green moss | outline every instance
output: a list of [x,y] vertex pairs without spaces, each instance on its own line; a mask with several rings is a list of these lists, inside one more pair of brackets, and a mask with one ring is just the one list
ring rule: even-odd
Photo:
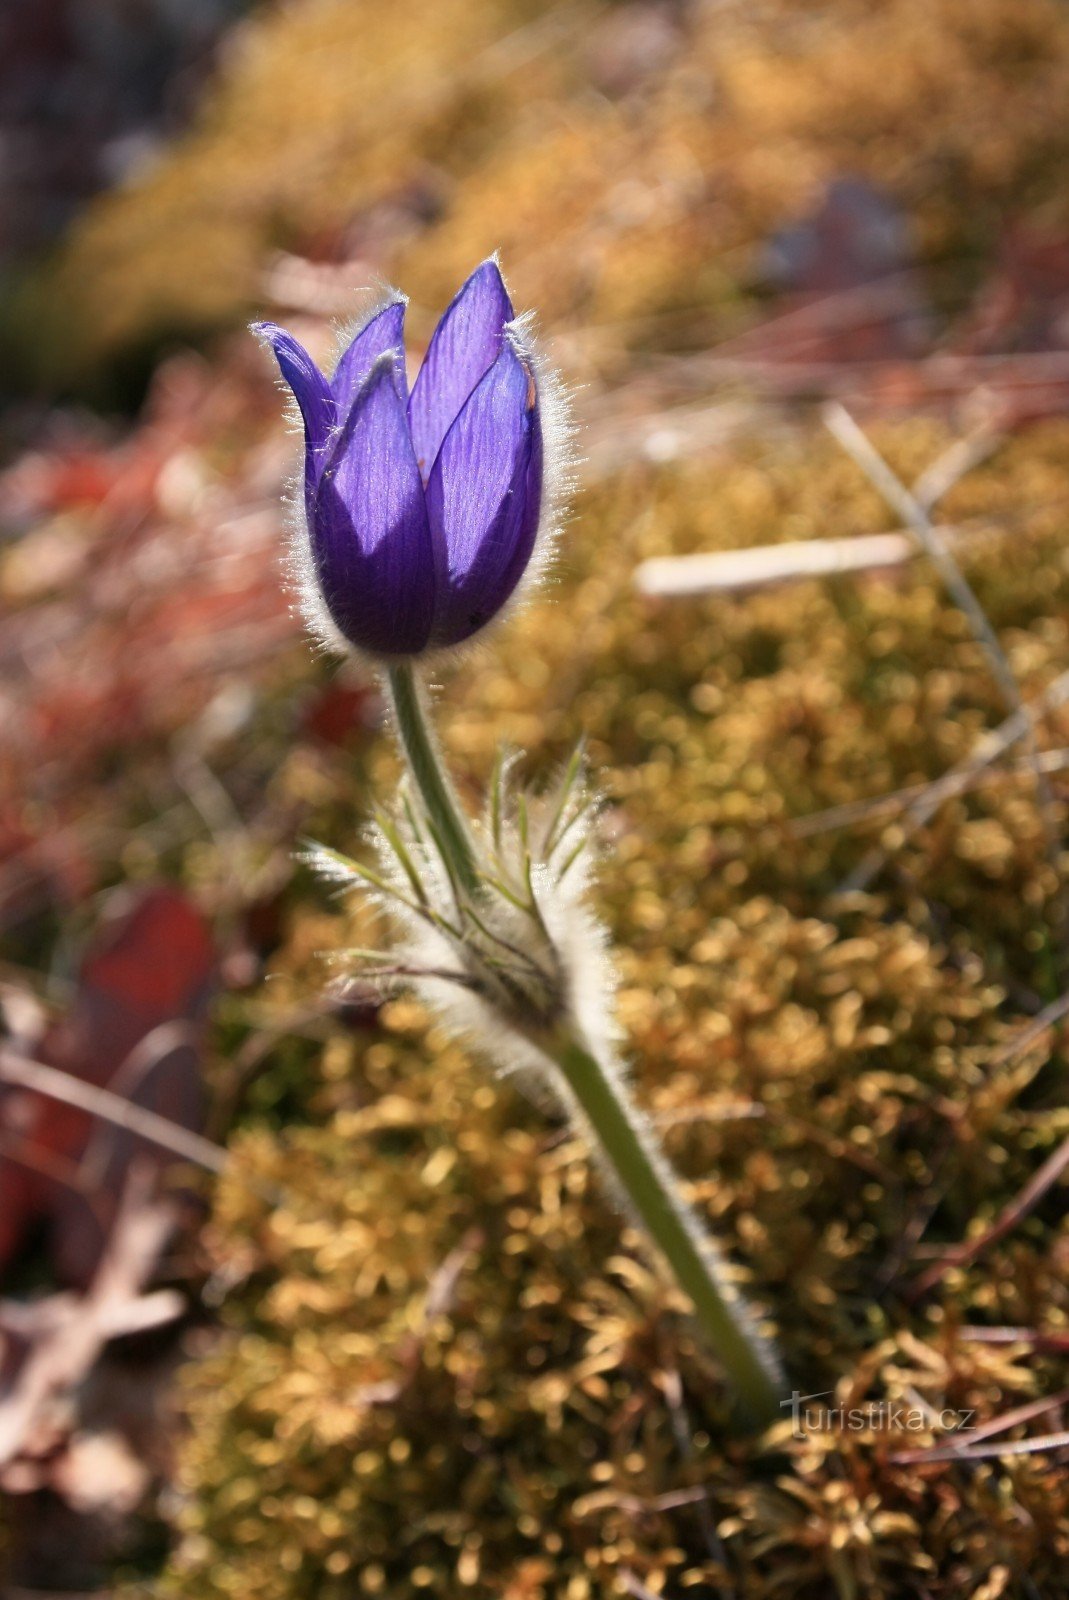
[[[795,1382],[854,1404],[910,1399],[998,1416],[1065,1383],[1058,1356],[964,1337],[963,1324],[1067,1330],[1064,1220],[1056,1197],[918,1301],[905,1292],[936,1249],[983,1230],[1069,1132],[1056,1038],[1005,1056],[1018,1027],[1061,988],[1055,886],[1029,774],[1011,770],[946,804],[910,838],[883,814],[806,837],[791,825],[811,813],[940,776],[1006,714],[983,658],[927,567],[739,597],[652,603],[633,590],[635,562],[651,556],[887,529],[890,516],[855,468],[818,428],[783,427],[684,462],[620,462],[586,490],[563,543],[559,582],[452,675],[441,697],[444,739],[473,796],[503,738],[546,773],[583,731],[607,794],[599,901],[619,954],[620,1004],[640,1099],[663,1122],[670,1153],[778,1332]],[[607,1202],[580,1146],[397,1003],[375,1025],[331,1015],[266,1054],[251,1079],[205,1249],[228,1293],[223,1331],[187,1375],[181,1540],[159,1592],[199,1600],[443,1596],[584,1600],[621,1592],[628,1571],[656,1594],[839,1600],[1067,1595],[1069,1491],[1053,1456],[915,1468],[878,1434],[731,1443],[721,1374]],[[244,36],[193,133],[147,179],[95,206],[37,293],[51,370],[73,384],[173,335],[229,325],[261,296],[273,249],[370,260],[412,289],[415,339],[473,261],[500,245],[523,302],[538,305],[576,375],[624,381],[650,352],[708,345],[751,315],[754,249],[832,175],[862,170],[906,203],[929,264],[956,263],[952,300],[1020,208],[1064,227],[1069,20],[1054,0],[924,0],[695,10],[680,49],[626,95],[589,92],[600,37],[593,9],[311,1],[266,13]],[[963,543],[963,560],[1031,698],[1064,670],[1069,612],[1069,427],[1061,420],[1017,433],[948,497],[947,517],[983,526]],[[262,705],[244,782],[332,844],[356,844],[368,797],[397,776],[385,739],[352,766],[296,737],[292,704],[319,671],[284,658]],[[274,982],[227,1002],[221,1041],[237,1059],[248,1018],[283,1030],[330,973],[316,953],[368,941],[367,916],[314,905],[307,882],[290,894]],[[880,429],[879,443],[908,478],[949,442],[945,426],[923,420]],[[183,869],[230,905],[226,844],[197,842]],[[843,901],[834,890],[874,843],[887,854],[870,895]],[[1043,718],[1043,743],[1069,745],[1069,712]],[[263,1177],[284,1192],[273,1211],[257,1198]]]
[[[844,1404],[922,1399],[989,1417],[1059,1386],[1057,1359],[961,1338],[963,1322],[1063,1329],[1069,1314],[1053,1201],[916,1305],[907,1302],[913,1222],[929,1214],[924,1243],[955,1242],[995,1216],[1069,1130],[1063,1095],[1043,1075],[1044,1045],[1006,1062],[1001,1053],[1023,1020],[994,978],[1041,987],[1047,868],[1027,779],[1006,778],[947,807],[907,850],[893,850],[875,896],[838,906],[828,892],[864,847],[865,831],[793,841],[789,818],[946,770],[1001,713],[997,693],[958,619],[921,565],[894,580],[655,606],[634,595],[629,574],[643,555],[887,525],[876,501],[831,441],[739,449],[731,461],[639,470],[587,494],[568,538],[564,583],[500,633],[482,660],[455,673],[443,702],[445,737],[460,768],[483,773],[502,734],[525,744],[532,771],[545,770],[583,726],[610,793],[600,900],[618,948],[621,1009],[640,1099],[663,1123],[669,1152],[772,1321],[801,1390],[835,1389]],[[188,1377],[184,1533],[166,1592],[194,1596],[592,1596],[617,1593],[625,1567],[658,1594],[717,1588],[727,1564],[740,1595],[958,1595],[1002,1562],[1008,1594],[1065,1594],[1067,1486],[1048,1456],[921,1472],[893,1455],[918,1439],[854,1433],[794,1441],[785,1425],[764,1448],[730,1442],[724,1384],[634,1237],[621,1230],[581,1146],[437,1035],[409,1002],[396,1002],[373,1032],[333,1031],[304,1089],[317,1126],[240,1136],[208,1243],[219,1270],[247,1280],[227,1305],[228,1332]],[[1060,668],[1066,608],[1064,424],[1013,441],[956,492],[949,513],[990,519],[1016,509],[1013,564],[998,532],[979,539],[969,565],[1032,693]],[[298,921],[287,962],[298,982],[312,977],[307,953],[349,940],[344,917]],[[917,472],[945,440],[932,424],[912,424],[881,440],[902,471]],[[282,1186],[285,1201],[270,1213],[247,1185],[252,1175]],[[395,759],[385,742],[371,753],[374,781],[389,784]]]
[[955,0],[896,0],[878,9],[843,0],[832,6],[697,11],[659,66],[636,59],[631,94],[590,94],[590,72],[605,50],[604,18],[582,4],[560,13],[516,0],[437,0],[397,9],[362,0],[311,0],[268,11],[239,34],[196,127],[150,174],[93,206],[51,269],[36,277],[19,320],[37,368],[63,384],[107,383],[108,365],[181,334],[199,337],[240,317],[265,297],[266,253],[284,247],[329,260],[350,255],[402,280],[414,295],[416,327],[483,255],[500,246],[526,303],[537,305],[556,329],[595,328],[598,362],[609,372],[623,351],[692,346],[753,317],[749,286],[756,253],[772,231],[810,204],[820,184],[847,171],[884,183],[908,209],[927,260],[954,259],[957,305],[969,278],[962,258],[988,259],[998,247],[1005,212],[1041,212],[1046,226],[1064,224],[1064,102],[1069,86],[1069,24],[1056,0],[981,0],[964,11]]

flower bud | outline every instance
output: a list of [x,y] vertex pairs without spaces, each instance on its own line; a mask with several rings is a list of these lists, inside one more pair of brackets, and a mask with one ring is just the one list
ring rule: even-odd
[[336,643],[338,634],[363,653],[388,661],[408,659],[466,642],[503,610],[529,566],[553,498],[546,485],[545,391],[521,323],[517,321],[495,260],[487,260],[464,283],[435,330],[417,378],[408,393],[403,343],[404,299],[396,295],[373,312],[347,346],[329,381],[294,337],[272,324],[256,324],[253,331],[271,346],[301,412],[305,439],[302,510],[297,553],[307,618],[319,636]]

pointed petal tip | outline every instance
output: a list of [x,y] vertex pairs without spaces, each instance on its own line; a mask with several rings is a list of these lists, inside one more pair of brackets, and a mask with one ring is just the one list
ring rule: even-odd
[[515,316],[495,255],[481,262],[463,283],[436,327],[411,393],[410,418],[418,458],[425,477],[429,474],[445,436],[467,399],[501,352],[505,327]]
[[261,345],[272,350],[285,370],[284,361],[295,363],[303,370],[318,372],[318,366],[309,352],[294,335],[281,326],[269,321],[257,321],[249,324],[249,330]]
[[338,360],[331,381],[331,386],[342,415],[346,413],[374,367],[388,353],[398,364],[399,373],[404,373],[404,323],[407,298],[394,293],[393,297],[376,305],[355,332]]
[[432,627],[435,593],[435,566],[423,490],[409,430],[400,366],[404,351],[396,347],[375,354],[323,465],[310,516],[311,544],[320,592],[337,628],[354,645],[372,655],[385,657],[415,654],[424,649]]
[[445,556],[446,579],[436,606],[435,635],[442,647],[461,643],[485,626],[509,599],[530,559],[539,522],[541,499],[541,441],[536,392],[528,366],[507,340],[448,430],[427,482],[427,505],[432,537]]
[[[408,304],[408,297],[396,291],[392,291],[389,295],[376,301],[368,310],[356,326],[356,331],[350,343],[354,343],[365,335],[372,328],[386,319],[391,324],[397,319],[403,324],[403,314]],[[400,319],[396,317],[401,312]]]
[[339,426],[333,436],[323,462],[323,474],[329,477],[344,458],[356,429],[360,427],[370,405],[379,403],[379,391],[385,385],[391,390],[407,430],[407,416],[404,374],[404,346],[396,346],[381,351],[372,358],[369,365],[361,374],[355,374],[355,386],[347,399],[347,409],[342,412]]
[[269,320],[256,320],[248,324],[248,330],[261,345],[277,350],[280,346],[288,350],[300,351],[307,354],[299,340],[285,328]]
[[493,304],[500,307],[504,313],[503,324],[513,318],[514,310],[501,268],[499,255],[497,251],[485,258],[469,275],[456,295],[455,301],[474,293],[486,298]]
[[524,426],[538,422],[539,400],[538,373],[529,341],[523,328],[518,326],[522,318],[504,326],[501,351],[483,380],[495,379],[502,395],[507,392],[514,402],[519,400]]
[[258,320],[248,323],[248,331],[257,341],[262,348],[271,351],[277,355],[280,345],[291,345],[297,342],[280,326],[268,320]]
[[474,318],[477,325],[500,332],[516,315],[500,267],[496,252],[480,263],[468,276],[457,291],[439,324],[440,328],[447,324],[454,315],[462,313]]
[[372,362],[361,389],[370,389],[372,385],[377,385],[389,377],[400,399],[404,400],[405,396],[399,380],[404,371],[405,351],[402,343],[381,351]]
[[286,330],[270,322],[257,322],[250,325],[250,329],[265,348],[270,348],[275,356],[282,378],[292,392],[303,418],[307,446],[306,471],[309,482],[314,479],[317,459],[325,446],[336,421],[336,408],[328,383],[312,356],[296,338]]

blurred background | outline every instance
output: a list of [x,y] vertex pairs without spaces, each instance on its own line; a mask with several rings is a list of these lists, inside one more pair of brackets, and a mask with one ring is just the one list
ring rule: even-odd
[[[620,1006],[640,1094],[781,1336],[801,1388],[970,1408],[1014,1438],[1058,1436],[1069,1336],[1064,1209],[1064,819],[1069,651],[1069,14],[1061,0],[565,0],[422,0],[393,8],[360,0],[3,0],[0,35],[0,1540],[9,1591],[304,1596],[922,1596],[1068,1595],[1069,1502],[1056,1445],[980,1468],[899,1459],[879,1439],[779,1440],[772,1460],[725,1441],[720,1375],[604,1200],[581,1148],[398,1001],[330,987],[325,953],[368,942],[370,917],[334,902],[292,854],[302,836],[355,847],[373,790],[397,781],[373,680],[310,651],[284,590],[281,497],[297,456],[270,365],[244,328],[255,315],[283,322],[323,358],[377,283],[403,286],[417,354],[460,281],[493,250],[573,391],[583,466],[552,584],[443,684],[443,735],[473,804],[500,741],[547,774],[583,730],[606,793],[601,907],[619,951]],[[940,519],[1005,653],[1002,677],[843,435],[845,412]]]

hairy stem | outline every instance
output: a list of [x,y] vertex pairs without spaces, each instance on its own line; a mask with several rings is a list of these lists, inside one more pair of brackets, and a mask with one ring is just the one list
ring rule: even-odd
[[421,690],[411,665],[405,663],[389,667],[387,676],[400,742],[414,783],[422,799],[455,880],[472,896],[478,892],[480,881],[470,830],[445,770],[425,712]]
[[603,1152],[623,1192],[694,1305],[697,1320],[727,1370],[749,1416],[759,1425],[768,1425],[781,1415],[779,1403],[783,1386],[776,1359],[726,1279],[715,1248],[679,1198],[676,1181],[615,1071],[608,1069],[575,1038],[566,1036],[552,1054]]
[[[570,1029],[563,1029],[549,1040],[538,1040],[559,1069],[619,1187],[694,1306],[700,1326],[731,1377],[745,1410],[756,1424],[767,1425],[778,1418],[782,1383],[774,1355],[751,1324],[747,1311],[726,1280],[715,1249],[679,1197],[677,1182],[630,1100],[625,1085],[613,1068],[602,1063]],[[482,885],[470,830],[446,772],[427,718],[420,687],[410,664],[390,667],[388,679],[400,741],[415,784],[455,884],[474,898]]]

